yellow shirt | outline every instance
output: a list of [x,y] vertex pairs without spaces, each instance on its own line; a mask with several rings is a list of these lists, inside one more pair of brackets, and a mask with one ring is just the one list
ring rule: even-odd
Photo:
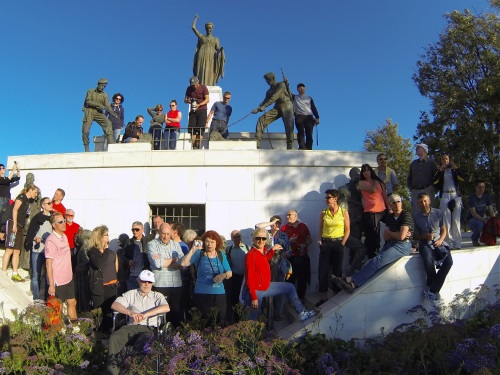
[[344,214],[343,216],[344,211],[340,206],[334,216],[328,207],[324,210],[323,223],[322,238],[338,238],[344,236]]

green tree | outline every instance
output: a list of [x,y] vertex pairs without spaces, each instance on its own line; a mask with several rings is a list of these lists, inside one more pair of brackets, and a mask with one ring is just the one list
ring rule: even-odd
[[491,11],[474,16],[468,9],[462,12],[456,11],[445,15],[448,24],[436,43],[427,47],[425,53],[417,63],[418,71],[412,76],[421,94],[430,100],[430,112],[422,112],[414,139],[427,144],[437,154],[449,152],[457,165],[465,172],[466,180],[461,189],[464,195],[470,195],[474,190],[474,184],[477,179],[484,179],[498,206],[500,199],[500,163],[499,159],[500,139],[499,127],[500,119],[500,23],[498,15],[500,8],[500,0],[491,0]]
[[[410,209],[409,200],[409,193],[406,187],[406,180],[408,173],[410,164],[412,160],[412,151],[410,139],[404,138],[398,134],[398,123],[393,123],[391,119],[386,119],[385,123],[377,128],[375,131],[367,131],[364,146],[365,151],[372,152],[385,153],[388,159],[387,164],[390,168],[394,169],[399,180],[400,186],[398,193],[405,198],[404,209]],[[371,167],[376,167],[376,164]]]

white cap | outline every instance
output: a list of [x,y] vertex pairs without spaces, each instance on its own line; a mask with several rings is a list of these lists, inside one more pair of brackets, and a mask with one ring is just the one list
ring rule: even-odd
[[148,270],[145,270],[140,273],[139,278],[142,281],[148,281],[153,283],[155,282],[155,278],[154,273]]

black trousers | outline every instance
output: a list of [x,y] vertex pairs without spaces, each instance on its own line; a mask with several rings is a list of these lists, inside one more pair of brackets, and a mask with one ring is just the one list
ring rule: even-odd
[[[224,326],[226,322],[226,313],[227,307],[226,294],[195,294],[194,299],[197,309],[201,311],[204,318],[210,318],[211,309],[213,308],[217,309],[218,313],[217,322],[218,325]],[[212,323],[212,321],[208,321],[209,327]]]
[[[312,150],[313,140],[313,131],[315,122],[313,116],[309,115],[295,115],[295,124],[297,131],[297,138],[299,146],[299,150],[300,149]],[[303,140],[305,135],[305,141]]]
[[287,281],[288,282],[296,285],[297,294],[300,299],[304,299],[307,287],[308,282],[310,282],[310,259],[308,255],[297,255],[293,256],[289,259],[292,265],[292,274]]
[[166,298],[170,308],[170,311],[166,315],[167,321],[171,322],[174,327],[179,327],[181,324],[181,305],[182,291],[182,287],[153,287],[153,290],[163,294]]
[[102,321],[98,331],[105,332],[109,332],[112,327],[112,312],[111,305],[115,300],[117,296],[117,284],[113,284],[109,285],[104,285],[102,294],[98,295],[92,294],[91,298],[93,305],[93,310],[100,307],[102,312]]

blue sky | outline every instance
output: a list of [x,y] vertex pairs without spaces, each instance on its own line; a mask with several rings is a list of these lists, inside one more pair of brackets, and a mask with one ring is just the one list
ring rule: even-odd
[[[198,13],[198,30],[204,33],[204,24],[209,21],[215,24],[213,34],[219,38],[226,52],[225,78],[218,82],[223,91],[232,91],[233,122],[246,115],[262,101],[268,87],[262,76],[270,70],[281,76],[280,68],[284,69],[294,93],[297,82],[304,82],[320,113],[319,144],[315,149],[338,150],[361,150],[367,131],[377,129],[388,117],[400,125],[400,134],[409,139],[414,135],[421,110],[427,109],[428,101],[420,95],[411,78],[416,69],[416,63],[426,46],[435,42],[445,26],[444,13],[467,8],[476,13],[488,10],[487,0],[343,0],[295,2],[279,0],[265,1],[169,1],[165,0],[117,1],[18,0],[1,2],[0,33],[2,40],[0,107],[2,134],[0,141],[0,162],[4,163],[9,155],[78,152],[83,151],[81,136],[82,104],[87,89],[94,88],[99,78],[106,77],[109,81],[106,91],[110,97],[116,92],[124,94],[125,121],[132,121],[136,114],[144,114],[148,125],[147,107],[161,103],[166,106],[172,98],[181,102],[191,74],[196,38],[191,29],[192,18]],[[236,131],[254,131],[258,115],[253,115],[232,128]],[[283,132],[283,125],[280,119],[268,127],[271,132]],[[103,134],[101,128],[94,123],[90,136]],[[182,104],[179,109],[187,116],[187,108]]]

